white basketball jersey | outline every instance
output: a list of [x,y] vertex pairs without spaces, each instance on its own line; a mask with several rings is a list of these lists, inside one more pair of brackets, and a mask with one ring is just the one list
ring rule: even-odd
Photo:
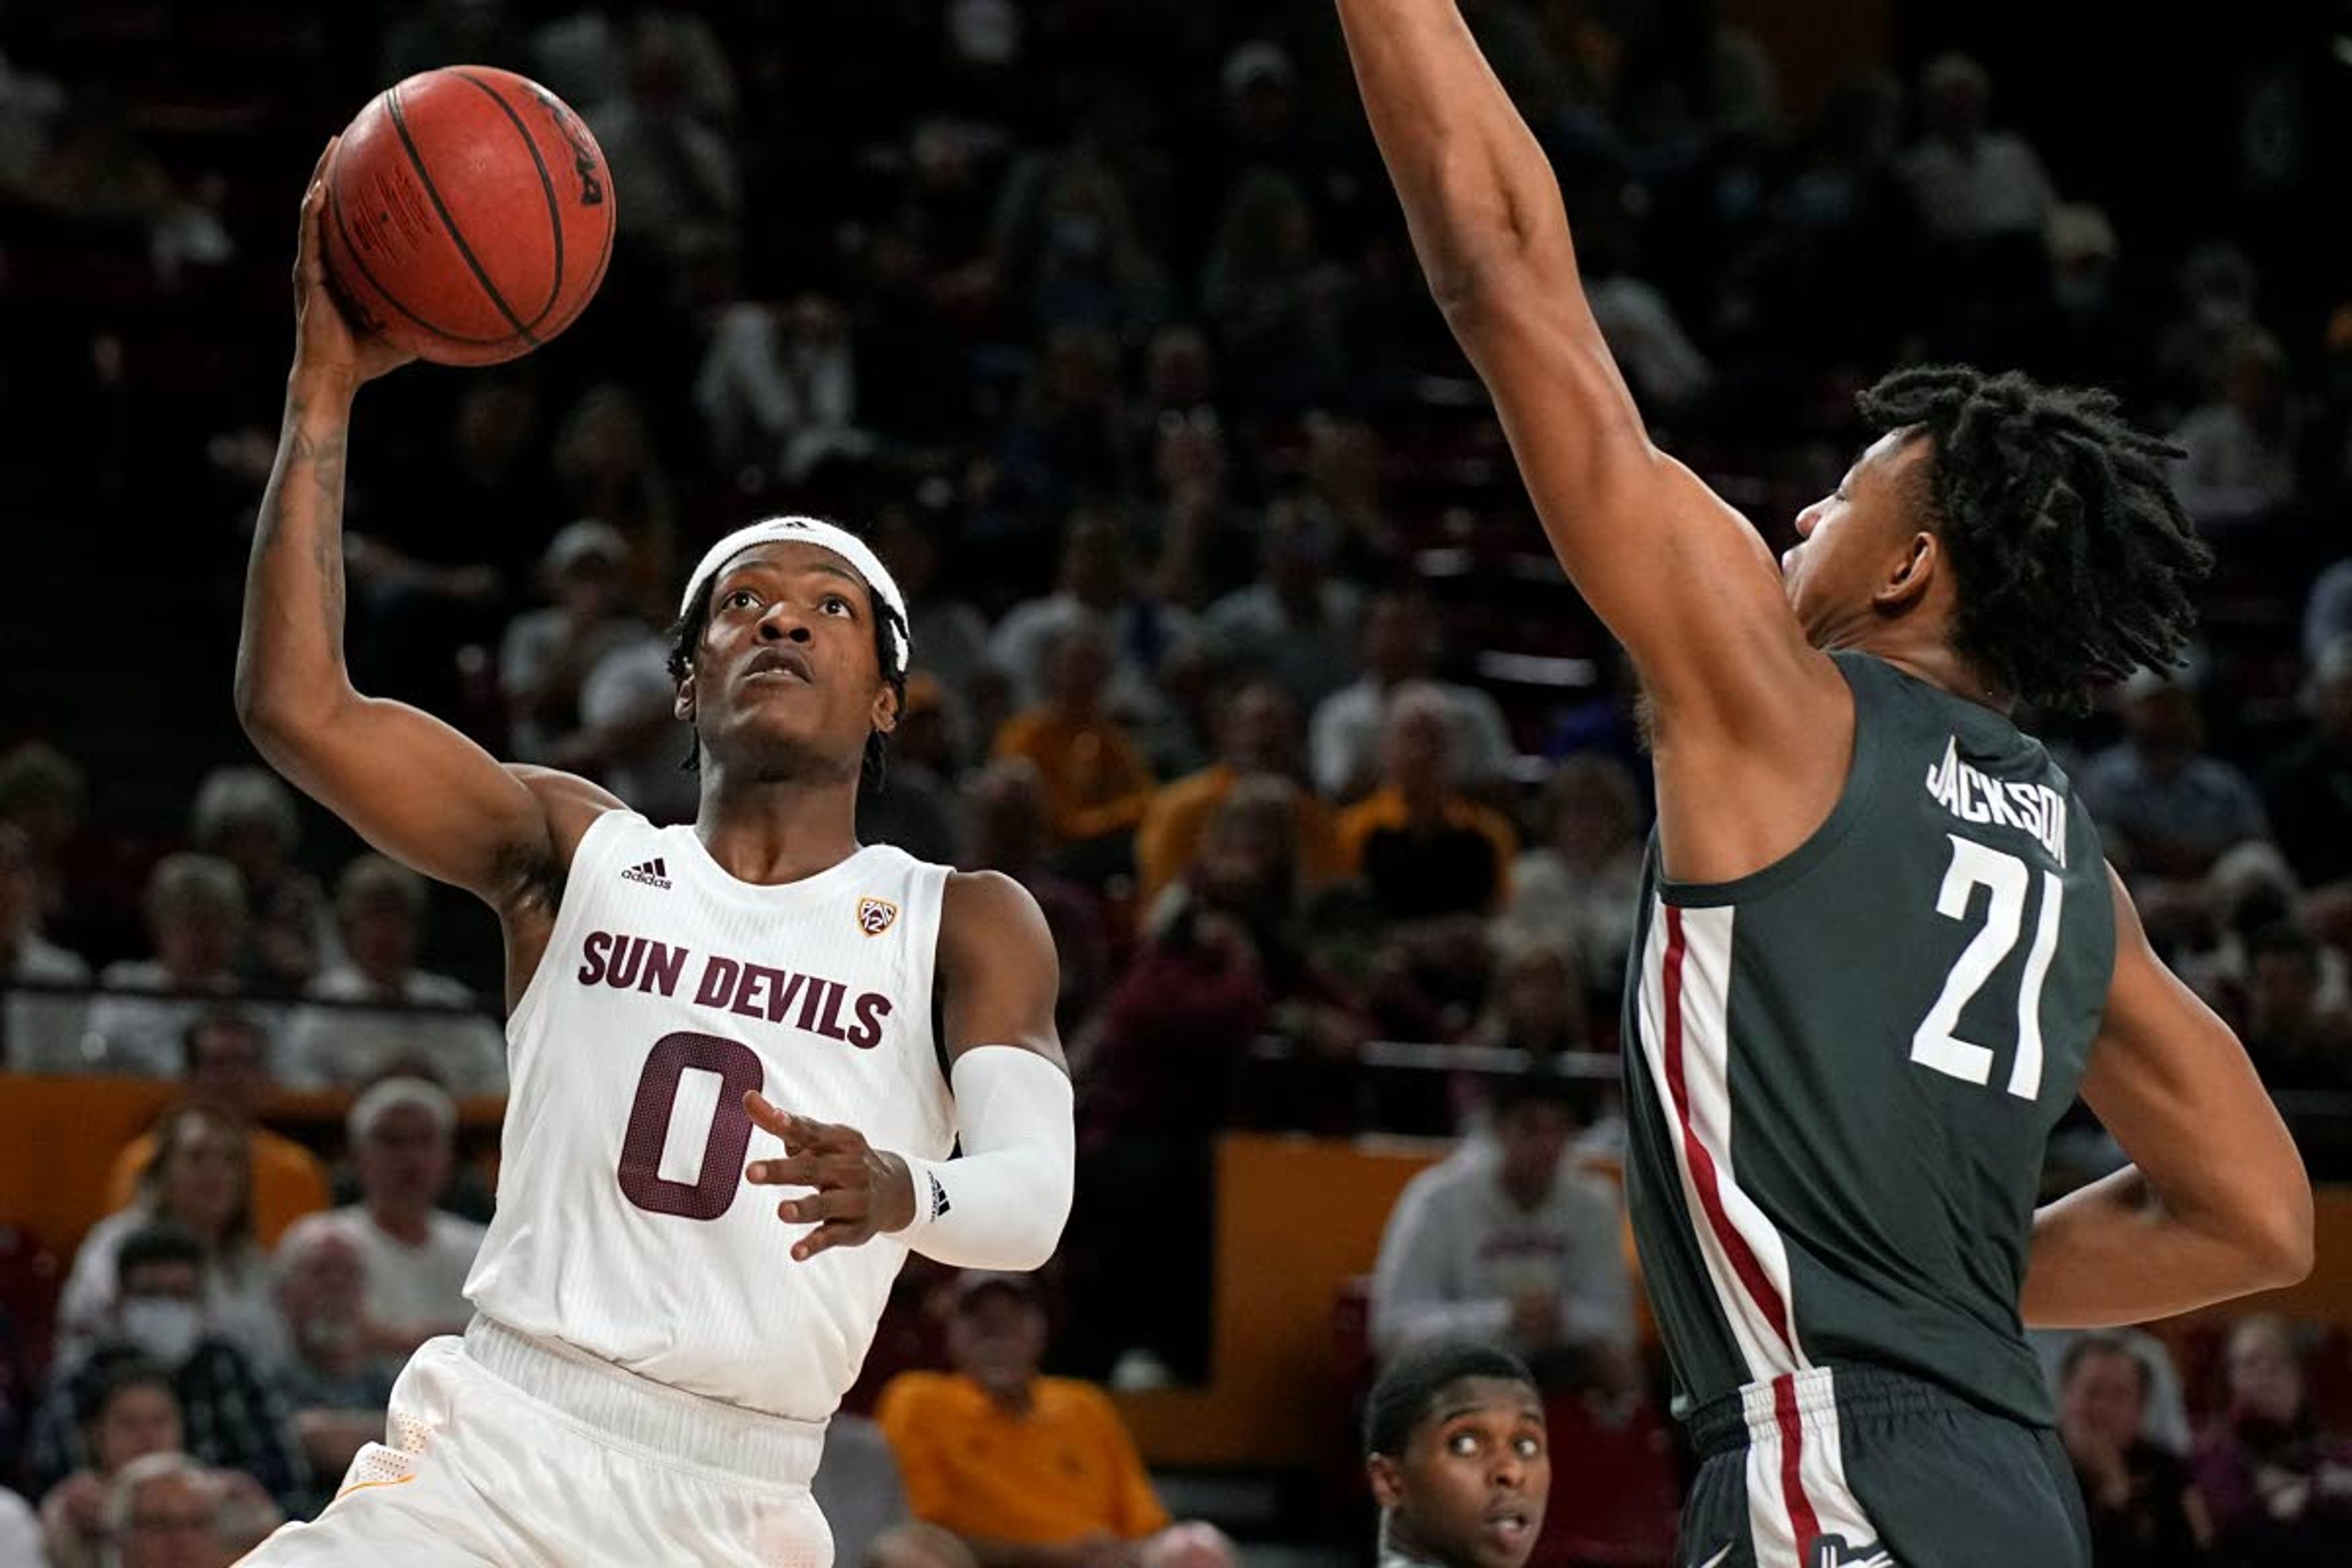
[[755,1088],[782,1110],[859,1129],[874,1147],[940,1160],[954,1142],[953,1102],[936,1053],[931,1020],[935,952],[947,869],[877,845],[795,884],[768,887],[742,883],[717,866],[689,825],[658,828],[635,814],[614,810],[593,823],[577,847],[545,954],[509,1021],[511,1089],[502,1135],[497,1211],[466,1287],[480,1311],[524,1332],[564,1342],[652,1380],[711,1398],[803,1420],[824,1419],[856,1376],[906,1247],[887,1235],[795,1262],[788,1249],[813,1227],[780,1221],[775,1204],[798,1190],[750,1185],[747,1161],[782,1154],[781,1141],[751,1125],[740,1100]]

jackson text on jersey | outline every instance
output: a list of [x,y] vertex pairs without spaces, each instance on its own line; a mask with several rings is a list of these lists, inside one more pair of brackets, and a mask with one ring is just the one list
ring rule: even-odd
[[2062,870],[2066,867],[2067,800],[2063,795],[2043,784],[2010,782],[1991,777],[1959,758],[1956,735],[1949,741],[1941,761],[1929,769],[1925,781],[1928,794],[1948,811],[1967,823],[1996,825],[2026,832],[2041,843]]

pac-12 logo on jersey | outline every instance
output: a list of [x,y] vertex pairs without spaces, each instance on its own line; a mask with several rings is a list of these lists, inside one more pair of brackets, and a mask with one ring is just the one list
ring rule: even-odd
[[887,931],[896,921],[899,911],[896,904],[880,899],[866,897],[860,900],[857,908],[857,924],[862,932],[868,937],[877,936]]

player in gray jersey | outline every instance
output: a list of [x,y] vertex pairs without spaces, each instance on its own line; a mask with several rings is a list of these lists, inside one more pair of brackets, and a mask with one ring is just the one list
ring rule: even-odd
[[[2186,586],[2210,562],[2165,481],[2165,445],[2123,425],[2112,397],[1947,366],[1894,374],[1861,399],[1877,436],[1831,494],[1795,520],[1799,542],[1778,563],[1748,522],[1652,441],[1587,304],[1559,189],[1451,0],[1338,0],[1360,90],[1434,297],[1486,385],[1557,557],[1639,668],[1650,717],[1659,819],[1639,909],[1625,1028],[1629,1202],[1683,1416],[1704,1459],[1684,1517],[1682,1553],[1692,1568],[2081,1567],[2089,1561],[2081,1505],[2021,1327],[2104,1326],[2153,1320],[2301,1279],[2312,1265],[2312,1194],[2293,1143],[2231,1032],[2158,962],[2066,775],[2008,717],[2018,703],[2077,703],[2092,681],[2176,660],[2191,618]],[[2079,1091],[2136,1163],[2052,1205],[2034,1206],[2048,1132]]]

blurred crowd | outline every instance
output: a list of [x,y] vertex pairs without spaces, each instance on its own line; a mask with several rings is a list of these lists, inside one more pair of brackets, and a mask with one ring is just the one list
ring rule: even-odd
[[[351,665],[363,690],[420,702],[509,757],[585,773],[657,821],[693,815],[666,637],[682,568],[728,526],[777,510],[834,515],[867,532],[910,598],[914,675],[864,837],[1024,882],[1055,928],[1080,1110],[1079,1207],[1045,1298],[911,1273],[857,1400],[891,1436],[863,1450],[943,1532],[872,1531],[877,1559],[932,1564],[1010,1525],[949,1517],[965,1496],[906,1436],[1008,1411],[1098,1425],[1108,1407],[1030,1389],[1040,1366],[1122,1388],[1207,1377],[1213,1135],[1228,1128],[1406,1132],[1462,1141],[1400,1204],[1369,1286],[1370,1354],[1442,1332],[1508,1340],[1603,1433],[1656,1429],[1613,1186],[1618,996],[1649,811],[1630,671],[1550,563],[1478,391],[1428,306],[1323,6],[961,0],[831,8],[437,0],[284,18],[268,6],[11,5],[0,12],[0,391],[15,443],[83,453],[72,487],[26,468],[28,583],[88,584],[68,518],[170,516],[175,533],[121,587],[192,605],[168,657],[220,701],[192,706],[146,645],[87,654],[104,704],[27,707],[0,728],[0,1064],[174,1080],[190,1098],[131,1151],[45,1326],[0,1366],[0,1471],[22,1480],[59,1564],[203,1517],[227,1541],[316,1505],[366,1436],[399,1354],[455,1322],[486,1184],[457,1151],[458,1102],[505,1089],[490,929],[296,800],[226,730],[227,639],[283,374],[285,264],[299,173],[368,91],[419,68],[475,59],[528,72],[580,108],[611,163],[622,228],[603,296],[564,339],[500,371],[404,370],[362,398],[347,509]],[[1707,7],[1644,0],[1465,0],[1464,9],[1563,178],[1595,311],[1657,431],[1778,545],[1857,445],[1851,393],[1894,364],[1948,356],[2105,385],[2179,447],[2175,482],[2221,555],[2191,666],[2135,677],[2083,714],[2027,715],[2067,761],[2168,959],[2241,1032],[2323,1176],[2352,1160],[2352,299],[2264,216],[2326,162],[2320,119],[2276,112],[2162,217],[2078,145],[2012,122],[1990,69],[1938,43],[1789,107],[1773,54]],[[2280,1563],[2352,1507],[2352,1468],[2309,1391],[2343,1402],[2343,1342],[2252,1321],[2179,1369],[2147,1341],[2053,1346],[2067,1436],[2120,1562]],[[1210,1567],[1220,1551],[1121,1471],[1041,1536]],[[344,1097],[343,1135],[310,1148],[255,1121],[287,1089]],[[2119,1152],[2079,1116],[2053,1152],[2053,1186],[2111,1169]]]

